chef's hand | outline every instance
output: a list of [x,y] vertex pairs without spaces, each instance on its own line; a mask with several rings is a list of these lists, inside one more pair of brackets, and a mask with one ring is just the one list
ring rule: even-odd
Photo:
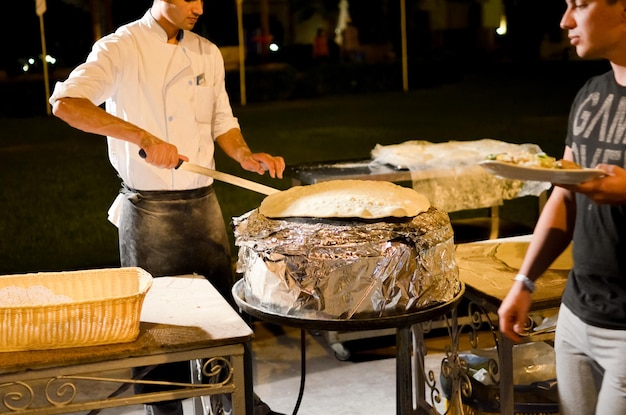
[[179,165],[180,160],[189,161],[188,157],[179,154],[177,147],[162,140],[161,140],[154,136],[149,135],[141,141],[141,148],[139,154],[143,158],[149,163],[157,167],[170,169],[175,168]]
[[498,310],[499,322],[499,330],[507,337],[516,342],[520,342],[521,338],[520,334],[524,333],[526,324],[528,320],[528,314],[532,300],[530,292],[524,288],[524,284],[519,281],[514,281],[513,285],[505,298],[502,302]]
[[279,156],[275,156],[265,153],[251,153],[242,158],[240,164],[243,169],[263,175],[267,170],[272,178],[278,178],[282,179],[285,166],[285,162],[283,158]]
[[584,182],[577,185],[570,185],[554,184],[567,189],[571,191],[580,193],[585,195],[598,204],[604,204],[619,205],[626,204],[626,170],[615,165],[599,164],[596,168],[604,171],[607,175]]

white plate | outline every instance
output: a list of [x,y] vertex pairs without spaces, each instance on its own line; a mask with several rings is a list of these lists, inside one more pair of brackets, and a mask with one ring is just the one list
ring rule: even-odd
[[547,182],[559,184],[578,184],[582,182],[602,176],[606,173],[597,169],[554,169],[534,167],[527,167],[505,162],[489,160],[485,160],[478,163],[480,165],[492,174],[502,177],[510,179]]

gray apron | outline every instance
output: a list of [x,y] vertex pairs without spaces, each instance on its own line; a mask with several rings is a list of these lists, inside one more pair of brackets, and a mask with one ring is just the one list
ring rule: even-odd
[[233,271],[227,234],[219,203],[212,187],[183,191],[137,191],[123,187],[121,192],[125,197],[122,204],[119,232],[119,245],[121,265],[125,267],[137,266],[146,270],[154,277],[182,275],[195,273],[208,279],[223,296],[231,303],[231,290],[233,283]]

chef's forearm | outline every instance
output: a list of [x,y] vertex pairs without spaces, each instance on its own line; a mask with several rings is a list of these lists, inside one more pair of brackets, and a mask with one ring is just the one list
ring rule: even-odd
[[239,129],[234,128],[217,137],[216,140],[221,149],[230,157],[240,164],[253,153],[251,151]]
[[82,98],[68,98],[57,99],[53,106],[53,114],[73,127],[81,130],[90,133],[113,137],[136,144],[140,147],[147,145],[152,142],[151,135],[144,130],[134,125],[108,113],[103,109],[95,105],[89,100]]

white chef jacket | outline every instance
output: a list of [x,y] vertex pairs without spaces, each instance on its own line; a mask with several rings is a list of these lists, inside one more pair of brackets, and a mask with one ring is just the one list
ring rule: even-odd
[[[114,33],[97,41],[86,61],[75,69],[64,82],[57,83],[50,99],[51,104],[61,97],[74,97],[87,98],[97,106],[106,101],[106,110],[111,114],[135,124],[167,142],[176,145],[180,153],[189,157],[190,162],[214,169],[214,138],[234,128],[239,128],[239,122],[233,115],[225,87],[225,73],[222,55],[215,44],[190,31],[182,31],[178,45],[168,44],[166,33],[148,11],[141,19],[121,27]],[[157,168],[147,163],[138,156],[138,146],[108,136],[109,159],[127,186],[140,190],[180,190],[193,189],[210,185],[214,179],[205,176],[183,171]]]

